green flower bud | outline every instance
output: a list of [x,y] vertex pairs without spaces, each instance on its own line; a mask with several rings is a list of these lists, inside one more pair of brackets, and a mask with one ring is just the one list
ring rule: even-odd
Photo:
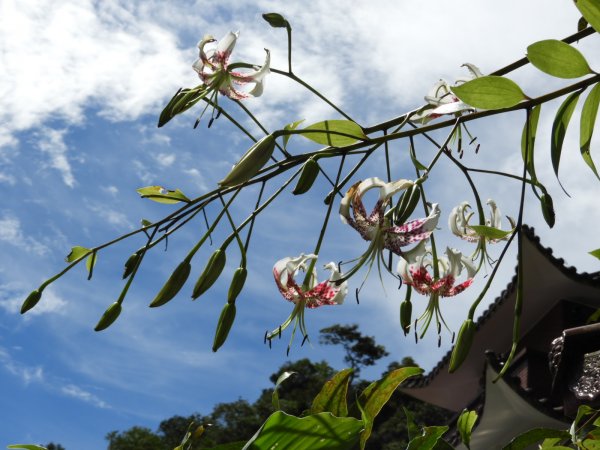
[[287,20],[281,15],[277,13],[266,13],[262,15],[263,19],[269,23],[272,27],[277,28],[285,28],[289,26],[289,24]]
[[186,282],[191,270],[191,263],[187,260],[185,260],[179,264],[173,272],[165,284],[156,296],[149,306],[154,307],[162,306],[173,298],[180,290]]
[[235,304],[231,303],[226,303],[221,313],[217,327],[212,347],[212,351],[215,352],[223,345],[228,335],[235,318],[236,312],[236,308]]
[[42,292],[42,290],[36,289],[30,293],[24,302],[23,302],[20,313],[23,314],[34,307],[38,303],[41,298]]
[[218,248],[210,257],[205,268],[199,277],[196,283],[193,292],[192,297],[194,300],[211,287],[221,274],[226,262],[226,255],[224,251]]
[[120,302],[115,302],[109,306],[100,319],[94,329],[96,332],[101,331],[107,328],[117,319],[121,312],[122,308]]
[[400,312],[400,321],[402,329],[405,335],[407,335],[410,328],[412,317],[412,303],[406,300],[401,303]]
[[[409,196],[407,202],[403,209],[399,211],[398,217],[397,219],[397,223],[404,223],[410,216],[414,211],[420,199],[420,190],[416,187],[411,187],[410,198]],[[405,195],[408,196],[409,192],[407,191]]]
[[548,193],[543,193],[540,199],[543,216],[546,222],[551,229],[555,223],[555,214],[552,197]]
[[449,372],[452,373],[460,367],[466,358],[468,356],[476,330],[475,324],[471,319],[467,319],[462,325],[459,331],[456,343],[453,349],[451,356],[449,368]]
[[234,303],[237,297],[241,291],[244,285],[247,275],[247,271],[245,267],[238,267],[234,273],[229,289],[228,293],[228,297],[227,299],[228,303]]
[[233,167],[227,176],[218,183],[223,187],[228,187],[237,185],[250,179],[266,164],[273,153],[275,146],[275,137],[272,135],[267,135],[252,146]]
[[304,165],[298,181],[292,193],[296,195],[304,194],[311,188],[319,173],[319,166],[316,160],[309,158]]
[[126,279],[132,273],[137,263],[141,256],[141,254],[137,252],[136,252],[129,257],[124,266],[124,271],[122,277],[124,279]]

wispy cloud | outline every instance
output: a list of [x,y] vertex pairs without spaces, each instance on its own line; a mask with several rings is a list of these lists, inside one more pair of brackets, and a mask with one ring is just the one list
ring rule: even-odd
[[14,360],[6,349],[0,348],[0,363],[4,368],[7,371],[22,381],[26,385],[33,383],[44,383],[44,372],[42,366],[26,366]]
[[52,168],[58,170],[62,177],[64,183],[71,188],[75,186],[76,181],[72,171],[71,165],[67,157],[68,147],[64,140],[67,129],[59,130],[43,127],[36,135],[37,142],[37,146],[42,152],[48,156],[49,160],[48,165]]
[[0,217],[0,241],[5,242],[5,243],[42,256],[48,252],[48,247],[32,237],[25,234],[22,229],[20,219],[9,213],[3,213]]
[[133,224],[129,220],[126,214],[120,211],[113,209],[107,205],[103,204],[94,204],[87,207],[96,214],[104,221],[108,224],[113,226],[117,228],[129,229],[133,228]]
[[61,393],[67,396],[75,398],[84,402],[89,403],[99,408],[106,409],[111,407],[108,404],[99,398],[95,395],[85,390],[80,387],[73,384],[64,385],[60,390]]

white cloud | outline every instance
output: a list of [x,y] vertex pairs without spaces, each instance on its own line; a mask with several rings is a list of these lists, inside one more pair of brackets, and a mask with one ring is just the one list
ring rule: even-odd
[[91,404],[99,408],[106,409],[111,407],[108,404],[93,394],[73,384],[69,384],[64,386],[60,390],[60,392],[65,395]]
[[16,184],[16,178],[12,175],[0,172],[0,183],[4,183],[13,186]]
[[173,153],[159,153],[155,155],[152,156],[155,160],[160,166],[164,168],[169,167],[174,163],[176,159],[176,155]]
[[117,195],[119,191],[118,187],[117,187],[113,185],[108,185],[110,186],[104,186],[103,185],[102,190],[114,197],[115,196]]
[[26,385],[36,382],[36,383],[40,383],[44,382],[44,372],[42,366],[27,366],[19,362],[14,360],[7,350],[0,347],[0,363],[7,371],[21,380]]
[[94,204],[87,207],[96,214],[104,221],[108,224],[112,225],[118,228],[132,229],[133,225],[128,219],[126,214],[120,211],[115,210],[104,204]]
[[65,184],[72,188],[75,186],[75,180],[70,163],[67,157],[68,147],[64,141],[64,137],[67,131],[66,129],[62,130],[56,130],[44,127],[36,134],[37,146],[43,153],[47,154],[50,160],[49,166],[59,171]]
[[42,256],[48,252],[48,247],[30,236],[25,235],[21,227],[21,223],[19,219],[9,213],[4,213],[0,218],[0,241],[4,242],[11,245]]

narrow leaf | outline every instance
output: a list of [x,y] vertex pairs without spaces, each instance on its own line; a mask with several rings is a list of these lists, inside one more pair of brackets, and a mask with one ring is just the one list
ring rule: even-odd
[[527,49],[527,57],[532,64],[541,71],[553,76],[561,78],[577,78],[593,73],[585,58],[577,49],[566,43],[555,39],[550,39],[537,42],[530,45]]
[[509,235],[513,231],[511,230],[507,231],[488,226],[482,225],[473,225],[468,227],[472,229],[479,235],[486,238],[492,240],[497,240],[502,239]]
[[422,435],[415,438],[410,441],[408,445],[406,450],[432,450],[435,448],[442,436],[449,428],[448,426],[433,426],[429,427],[424,427]]
[[419,436],[420,432],[419,428],[414,419],[414,415],[407,409],[403,406],[402,408],[406,417],[408,436],[410,441],[418,436]]
[[[528,145],[526,148],[527,126],[527,121],[524,126],[521,141],[522,157],[527,166],[527,170],[533,182],[537,183],[537,178],[535,170],[534,160],[535,142],[537,130],[541,109],[541,105],[538,105],[532,109],[529,116],[529,140]],[[525,156],[527,152],[527,161],[525,161]]]
[[577,7],[587,22],[598,32],[600,32],[600,3],[596,0],[577,0],[575,3]]
[[11,445],[8,445],[7,448],[12,449],[16,449],[35,450],[47,450],[47,448],[42,446],[27,444],[15,444]]
[[301,130],[303,136],[308,139],[323,145],[334,147],[341,147],[352,144],[358,141],[367,139],[361,127],[353,121],[347,120],[326,120],[326,121],[315,123]]
[[353,369],[349,368],[339,372],[330,380],[325,383],[319,393],[314,399],[310,411],[311,415],[323,412],[329,412],[338,417],[346,417],[348,413],[346,401],[348,386]]
[[461,437],[462,442],[464,443],[466,447],[470,449],[470,442],[472,430],[478,418],[478,414],[474,411],[470,411],[465,409],[458,418],[457,423],[457,428]]
[[274,409],[276,410],[280,410],[278,391],[279,386],[286,380],[296,373],[297,372],[291,371],[284,371],[278,378],[275,385],[272,396],[272,404]]
[[589,254],[597,258],[598,259],[600,259],[600,248],[589,252]]
[[452,87],[451,90],[460,100],[476,108],[492,110],[512,107],[527,98],[527,97],[516,83],[507,78],[499,76],[484,76],[469,81],[461,85]]
[[281,411],[277,411],[271,415],[259,430],[243,448],[243,450],[288,449],[333,450],[347,450],[353,448],[358,441],[359,434],[363,428],[362,421],[352,417],[338,418],[329,413],[322,413],[301,418],[289,415]]
[[564,140],[569,123],[581,92],[575,92],[568,96],[558,109],[552,127],[551,150],[551,159],[555,174],[558,179],[558,174],[560,161]]
[[[306,119],[302,119],[288,124],[284,126],[284,130],[288,131],[293,130],[294,130]],[[287,144],[289,140],[292,135],[290,134],[285,134],[282,139],[284,148],[287,148]]]
[[580,126],[580,148],[581,154],[585,162],[592,170],[596,176],[600,179],[596,168],[591,156],[590,147],[600,102],[600,83],[597,83],[588,95],[582,108]]
[[179,189],[173,190],[168,190],[161,186],[148,186],[135,190],[143,198],[147,198],[151,200],[159,203],[168,204],[173,204],[181,202],[189,203],[191,200],[186,196]]
[[370,384],[361,394],[356,403],[361,405],[367,420],[365,424],[365,429],[361,434],[360,444],[362,449],[364,449],[366,442],[370,436],[374,420],[399,385],[408,378],[414,376],[421,374],[423,370],[417,367],[403,367],[387,374],[381,379]]
[[523,433],[511,440],[509,444],[503,447],[502,450],[522,450],[544,439],[551,438],[556,438],[567,439],[570,437],[569,433],[563,430],[559,430],[546,428],[534,428]]

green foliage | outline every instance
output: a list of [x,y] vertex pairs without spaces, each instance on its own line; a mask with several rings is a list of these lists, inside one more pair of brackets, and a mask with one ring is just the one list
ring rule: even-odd
[[476,108],[491,110],[513,107],[527,98],[519,86],[513,81],[507,78],[498,76],[484,76],[469,81],[459,86],[452,87],[452,92],[463,102]]
[[457,420],[457,428],[461,437],[462,442],[464,443],[466,447],[470,449],[470,442],[472,430],[474,426],[477,421],[478,417],[477,413],[474,411],[470,411],[465,409],[461,414]]
[[108,442],[108,446],[107,450],[164,450],[162,440],[148,428],[135,426],[128,430],[120,433],[115,431],[108,433],[106,439]]
[[290,371],[284,371],[277,379],[272,395],[272,401],[273,409],[277,411],[281,409],[279,400],[278,389],[280,385],[292,376],[296,374],[296,372]]
[[189,203],[190,199],[181,191],[179,189],[169,190],[161,186],[154,185],[136,189],[141,198],[147,198],[158,203],[169,204],[174,204],[182,202]]
[[582,108],[580,124],[580,148],[581,154],[585,162],[592,170],[597,177],[600,178],[590,153],[590,147],[600,101],[600,84],[596,84],[587,97]]
[[536,428],[527,431],[511,440],[509,444],[503,447],[503,450],[522,450],[527,448],[536,443],[549,438],[558,438],[562,440],[569,438],[569,433],[563,430],[559,430],[544,428]]
[[353,144],[361,140],[366,140],[367,138],[362,129],[359,125],[352,121],[346,120],[328,120],[316,123],[299,130],[301,135],[306,138],[317,143],[331,147],[341,147]]
[[562,152],[563,144],[567,129],[572,115],[578,100],[580,93],[576,92],[567,97],[558,110],[554,120],[552,128],[551,151],[551,156],[552,164],[557,178],[560,160]]
[[535,67],[544,72],[553,76],[561,78],[577,78],[592,73],[592,72],[584,56],[576,49],[567,43],[558,40],[550,39],[537,42],[530,45],[527,49],[527,56],[529,60]]
[[502,239],[511,234],[513,230],[502,230],[490,226],[482,225],[471,225],[469,228],[473,229],[478,235],[486,238],[492,240],[497,240]]
[[598,32],[600,32],[600,3],[596,0],[577,0],[575,4],[587,22]]
[[348,414],[347,401],[346,403],[348,387],[353,369],[349,368],[339,372],[330,380],[325,383],[319,393],[314,399],[310,410],[310,414],[317,414],[323,412],[329,412],[338,417],[346,417]]

